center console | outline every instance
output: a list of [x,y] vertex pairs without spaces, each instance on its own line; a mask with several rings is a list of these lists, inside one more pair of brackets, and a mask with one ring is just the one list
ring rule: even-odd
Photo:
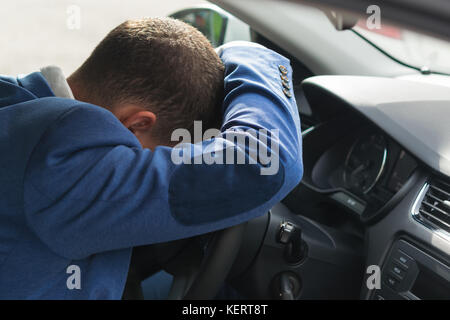
[[450,299],[450,268],[448,262],[443,258],[432,255],[421,248],[407,241],[401,239],[394,243],[383,265],[381,272],[381,288],[373,293],[371,299],[384,300],[409,300],[428,299],[446,300]]

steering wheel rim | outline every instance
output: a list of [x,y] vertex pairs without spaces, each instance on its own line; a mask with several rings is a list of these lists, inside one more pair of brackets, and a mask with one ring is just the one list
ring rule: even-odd
[[205,254],[200,264],[196,266],[189,266],[180,273],[174,275],[168,298],[170,300],[207,300],[214,299],[227,277],[236,258],[242,243],[246,222],[214,233],[209,243]]

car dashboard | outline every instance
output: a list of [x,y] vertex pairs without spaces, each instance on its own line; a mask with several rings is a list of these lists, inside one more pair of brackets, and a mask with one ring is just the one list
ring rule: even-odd
[[[348,209],[363,221],[368,221],[376,217],[378,212],[399,192],[417,167],[418,163],[414,157],[394,140],[372,125],[356,118],[351,120],[350,116],[345,119],[340,118],[321,125],[303,135],[305,150],[312,149],[316,152],[305,153],[305,172],[302,184],[316,192],[327,196],[338,204]],[[323,148],[318,148],[319,144]]]
[[[248,224],[242,251],[237,259],[242,267],[234,267],[231,274],[233,286],[249,297],[258,299],[279,298],[284,284],[289,283],[293,299],[450,299],[450,135],[449,116],[450,92],[447,87],[403,79],[362,76],[316,76],[300,61],[255,31],[253,40],[289,58],[293,69],[293,88],[301,120],[304,171],[301,183],[266,215]],[[280,236],[287,226],[301,236],[302,245],[297,245],[302,257],[294,260],[289,254],[292,244],[280,243]],[[374,287],[368,284],[375,278]]]
[[[449,176],[450,130],[444,115],[449,113],[450,97],[448,89],[438,86],[434,87],[410,81],[365,77],[325,76],[308,78],[295,90],[301,118],[305,121],[303,132],[304,177],[301,183],[284,201],[287,207],[295,213],[309,218],[325,226],[359,237],[364,245],[363,253],[365,266],[360,298],[369,299],[450,299],[450,181]],[[368,270],[373,266],[381,268],[380,285],[374,289],[367,286]]]

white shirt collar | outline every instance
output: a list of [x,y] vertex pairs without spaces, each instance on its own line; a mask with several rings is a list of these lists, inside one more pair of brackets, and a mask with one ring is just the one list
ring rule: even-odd
[[74,97],[70,87],[62,71],[62,69],[56,66],[48,66],[40,69],[41,74],[43,75],[56,97],[74,99]]

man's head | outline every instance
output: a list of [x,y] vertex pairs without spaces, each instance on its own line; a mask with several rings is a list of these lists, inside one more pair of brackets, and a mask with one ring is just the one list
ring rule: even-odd
[[171,145],[170,140],[171,133],[178,128],[185,128],[192,132],[194,120],[202,120],[204,129],[220,126],[224,67],[208,40],[196,29],[180,21],[169,18],[149,18],[145,19],[126,21],[114,29],[104,38],[85,62],[68,80],[76,99],[105,107],[115,114],[123,124],[135,134],[143,146],[152,148],[158,145]]

